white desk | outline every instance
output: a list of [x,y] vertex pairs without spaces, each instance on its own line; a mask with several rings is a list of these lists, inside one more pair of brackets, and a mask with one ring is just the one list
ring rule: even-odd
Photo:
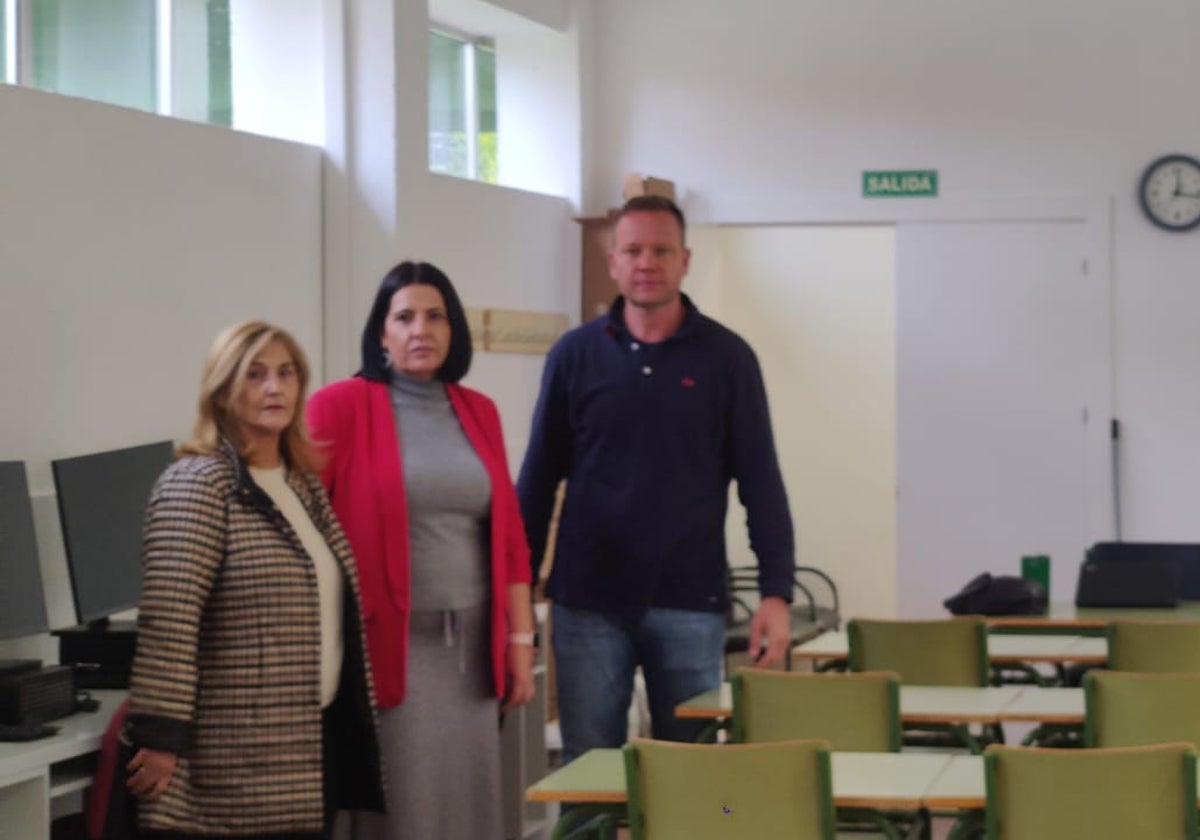
[[[1033,634],[1015,635],[989,635],[987,641],[988,660],[992,664],[1034,663],[1038,662],[1059,664],[1069,662],[1101,664],[1107,661],[1107,644],[1104,638],[1087,638],[1069,635]],[[792,658],[817,661],[847,658],[849,651],[848,634],[844,631],[830,631],[792,648]]]
[[[834,804],[839,807],[915,810],[921,806],[923,794],[943,772],[952,756],[942,753],[899,753],[833,752],[831,756],[831,772]],[[527,800],[533,802],[572,802],[619,805],[626,802],[625,773],[621,749],[592,749],[567,765],[553,771],[526,791]]]
[[[1005,720],[1004,711],[1026,691],[1020,686],[978,687],[954,687],[900,686],[900,710],[902,723],[945,723],[966,724],[973,723],[992,724]],[[715,719],[729,717],[732,713],[731,684],[725,681],[718,689],[697,695],[676,706],[674,711],[677,717],[695,719]],[[1082,697],[1078,702],[1082,709]]]
[[1085,697],[1083,688],[1056,687],[1054,688],[1031,688],[1022,692],[1002,710],[1002,719],[1006,721],[1067,725],[1081,725],[1085,719]]
[[[942,771],[926,789],[922,797],[922,802],[925,807],[938,810],[955,809],[979,810],[986,807],[986,789],[984,756],[953,755],[949,759]],[[1200,784],[1198,784],[1197,798],[1200,805]]]
[[125,695],[124,691],[91,691],[101,705],[96,712],[76,714],[50,723],[61,728],[55,736],[30,742],[0,743],[0,840],[48,840],[52,800],[85,789],[90,785],[95,758],[105,729],[115,710]]

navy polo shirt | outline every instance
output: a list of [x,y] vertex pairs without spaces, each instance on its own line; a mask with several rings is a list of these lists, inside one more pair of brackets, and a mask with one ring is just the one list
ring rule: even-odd
[[567,484],[547,594],[558,603],[575,608],[637,613],[651,606],[719,612],[727,608],[725,521],[730,480],[737,481],[739,498],[746,509],[751,546],[759,561],[761,594],[792,598],[794,553],[792,525],[772,437],[766,395],[758,363],[749,345],[733,332],[703,314],[684,296],[685,318],[678,332],[662,343],[637,341],[623,325],[624,298],[618,297],[609,313],[566,333],[548,354],[528,448],[517,486],[537,580],[558,482],[565,477]]

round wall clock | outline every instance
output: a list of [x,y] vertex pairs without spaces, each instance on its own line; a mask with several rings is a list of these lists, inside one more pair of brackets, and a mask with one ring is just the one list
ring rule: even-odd
[[1141,208],[1154,224],[1168,231],[1179,232],[1193,229],[1200,225],[1200,160],[1190,156],[1179,154],[1172,154],[1158,158],[1149,164],[1142,175],[1138,192]]

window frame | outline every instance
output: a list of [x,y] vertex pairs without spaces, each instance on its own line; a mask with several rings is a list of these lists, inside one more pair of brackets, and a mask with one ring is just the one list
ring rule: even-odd
[[[466,151],[466,173],[462,174],[434,172],[486,183],[496,183],[491,180],[485,180],[480,177],[479,133],[480,117],[479,105],[480,97],[478,73],[478,54],[482,49],[491,52],[494,58],[496,50],[494,38],[466,32],[454,26],[431,20],[428,29],[429,37],[436,35],[458,42],[461,46],[460,54],[462,61],[464,128]],[[432,129],[427,134],[427,159],[432,148]],[[432,50],[427,65],[427,72],[432,72]],[[432,109],[433,102],[427,102],[427,111]],[[494,88],[491,96],[494,102],[496,97]]]
[[[144,111],[168,117],[187,118],[177,112],[175,98],[177,78],[180,69],[175,65],[175,0],[154,0],[151,23],[154,32],[153,61],[154,109]],[[32,25],[34,0],[1,0],[4,25],[4,66],[0,68],[0,82],[26,87],[34,87],[34,36]],[[208,124],[230,126],[230,122],[214,120],[210,102]]]

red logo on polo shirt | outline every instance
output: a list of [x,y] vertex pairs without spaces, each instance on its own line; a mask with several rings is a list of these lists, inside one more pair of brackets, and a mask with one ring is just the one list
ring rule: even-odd
[[681,379],[681,385],[686,388],[690,388],[694,387],[696,383],[694,379],[690,377],[685,377]]

